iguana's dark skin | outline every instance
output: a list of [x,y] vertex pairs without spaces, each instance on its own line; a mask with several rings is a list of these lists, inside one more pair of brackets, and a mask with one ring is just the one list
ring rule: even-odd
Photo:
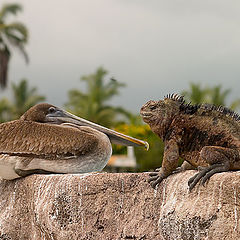
[[195,105],[186,104],[182,96],[172,94],[159,101],[148,101],[141,109],[140,113],[144,121],[151,127],[152,131],[160,137],[165,142],[164,154],[161,168],[150,174],[149,182],[154,187],[177,169],[180,157],[185,160],[180,169],[201,169],[196,175],[189,179],[188,183],[190,192],[199,181],[203,184],[214,174],[231,170],[240,170],[240,119],[239,115],[224,107],[217,107],[209,104]]

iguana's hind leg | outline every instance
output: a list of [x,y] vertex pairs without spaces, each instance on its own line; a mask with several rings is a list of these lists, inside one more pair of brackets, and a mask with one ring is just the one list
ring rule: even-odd
[[238,158],[239,160],[239,154],[237,150],[222,147],[214,146],[204,146],[200,153],[200,158],[204,161],[208,163],[210,165],[207,167],[201,167],[201,168],[200,172],[195,175],[191,178],[190,178],[188,182],[190,192],[200,180],[203,185],[210,177],[216,173],[225,172],[230,170],[234,164],[234,163]]

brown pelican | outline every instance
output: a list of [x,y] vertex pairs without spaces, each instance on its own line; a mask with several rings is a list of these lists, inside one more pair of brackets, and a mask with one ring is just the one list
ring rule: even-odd
[[144,146],[148,149],[148,143],[117,132],[78,117],[57,107],[46,103],[42,103],[34,106],[22,115],[20,119],[0,124],[0,177],[7,179],[13,179],[36,173],[84,173],[88,172],[99,171],[103,169],[107,163],[112,153],[111,141],[118,144],[136,146]]

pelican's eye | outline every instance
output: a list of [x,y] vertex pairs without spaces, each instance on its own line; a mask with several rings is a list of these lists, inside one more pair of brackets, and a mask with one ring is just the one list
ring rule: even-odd
[[57,110],[53,107],[50,107],[48,110],[49,113],[53,113]]

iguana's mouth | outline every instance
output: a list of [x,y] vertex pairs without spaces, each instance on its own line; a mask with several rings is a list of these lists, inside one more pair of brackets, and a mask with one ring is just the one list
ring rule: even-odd
[[140,114],[144,120],[146,120],[152,117],[152,113],[148,112],[141,112]]

